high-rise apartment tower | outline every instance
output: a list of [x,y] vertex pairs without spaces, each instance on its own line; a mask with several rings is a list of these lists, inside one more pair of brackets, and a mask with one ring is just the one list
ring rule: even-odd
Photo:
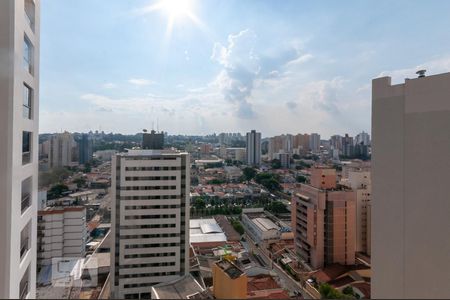
[[189,272],[189,207],[190,172],[189,154],[172,150],[133,150],[115,155],[112,160],[112,231],[113,240],[111,254],[111,298],[150,298],[151,287],[159,283],[171,281]]
[[256,130],[251,130],[251,132],[248,132],[246,136],[246,150],[247,164],[250,165],[255,166],[259,166],[261,162],[261,133],[254,131]]
[[39,61],[40,0],[0,0],[0,161],[0,298],[35,298],[36,264],[36,252],[38,156]]

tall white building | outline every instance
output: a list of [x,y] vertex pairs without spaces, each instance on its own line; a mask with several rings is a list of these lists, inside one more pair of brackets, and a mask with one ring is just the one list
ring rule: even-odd
[[367,146],[370,145],[370,135],[364,131],[356,135],[355,140],[354,138],[355,145],[358,144],[362,144]]
[[112,160],[112,198],[114,202],[112,209],[112,235],[114,239],[111,254],[111,298],[149,298],[152,285],[171,281],[189,272],[189,212],[190,166],[188,153],[171,150],[129,150],[128,153],[121,153],[114,156]]
[[36,264],[36,228],[38,164],[39,53],[40,11],[40,0],[1,0],[0,6],[0,163],[0,298],[35,298]]
[[309,140],[310,142],[310,148],[312,152],[318,152],[320,149],[320,135],[316,133],[312,133],[310,136]]
[[74,258],[84,258],[86,253],[85,249],[87,237],[86,218],[86,208],[81,206],[68,206],[64,207],[48,207],[38,212],[38,232],[37,237],[38,241],[37,245],[38,251],[37,258],[38,266],[51,265],[53,258],[59,258],[63,257]]
[[251,130],[251,132],[248,132],[246,136],[246,153],[247,163],[248,165],[259,166],[261,162],[261,133],[254,131],[256,130]]
[[50,142],[48,159],[49,167],[50,169],[54,168],[58,168],[66,166],[72,166],[77,164],[77,146],[72,134],[68,132],[56,134],[50,137],[49,142]]
[[372,298],[434,298],[450,298],[450,240],[448,236],[450,225],[450,202],[449,197],[450,175],[450,72],[438,75],[408,79],[402,84],[391,84],[391,77],[376,78],[372,82],[372,186],[373,190],[372,213]]

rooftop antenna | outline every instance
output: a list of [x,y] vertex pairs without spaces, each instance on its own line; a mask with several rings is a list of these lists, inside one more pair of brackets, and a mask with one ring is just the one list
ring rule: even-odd
[[152,121],[152,132],[154,129],[154,121]]
[[157,116],[156,125],[156,131],[159,132],[159,119]]
[[426,76],[425,75],[426,70],[424,69],[420,70],[415,73],[418,74],[418,78],[422,78]]

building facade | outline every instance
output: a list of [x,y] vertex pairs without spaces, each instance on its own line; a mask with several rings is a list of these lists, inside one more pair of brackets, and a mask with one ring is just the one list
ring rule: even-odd
[[354,140],[355,141],[355,145],[360,144],[367,146],[371,145],[370,144],[370,135],[367,133],[363,131],[361,133],[357,134]]
[[320,135],[316,133],[312,133],[309,137],[310,146],[310,150],[313,152],[319,152],[320,148]]
[[371,180],[370,171],[350,171],[347,185],[356,192],[356,252],[361,252],[370,256],[371,252],[371,242],[370,244],[371,236],[370,211],[371,199]]
[[450,72],[438,75],[408,79],[402,84],[392,84],[390,76],[372,80],[372,180],[373,192],[372,215],[372,298],[450,298],[449,276],[450,264],[450,241],[448,237],[450,204],[449,197],[450,178],[448,174],[450,166],[450,100]]
[[90,138],[88,134],[82,134],[80,139],[78,142],[78,148],[79,152],[78,157],[78,162],[83,165],[91,161],[93,157],[93,142],[91,138]]
[[36,266],[36,244],[38,177],[39,70],[40,30],[40,0],[2,0],[0,4],[0,138],[0,199],[0,298],[35,298]]
[[126,153],[121,153],[114,156],[112,162],[112,234],[114,241],[111,253],[111,298],[149,298],[151,287],[159,283],[171,281],[189,272],[189,207],[190,169],[189,154],[172,150],[130,150]]
[[248,165],[259,166],[261,162],[261,133],[257,132],[254,130],[250,131],[252,132],[247,133],[246,140],[246,155],[247,161],[246,161]]
[[52,264],[52,259],[65,257],[70,258],[84,258],[86,253],[85,249],[87,237],[86,218],[86,208],[78,206],[69,206],[65,207],[49,207],[38,212],[38,216],[37,247],[38,251],[37,258],[38,268],[43,266]]
[[300,188],[293,197],[291,202],[292,226],[294,232],[296,251],[302,259],[314,269],[321,268],[326,265],[334,263],[338,263],[346,265],[355,264],[356,238],[356,193],[350,189],[342,187],[338,187],[336,183],[336,173],[334,169],[318,168],[312,169],[311,180],[311,185],[301,184]]
[[345,134],[345,135],[342,139],[342,155],[345,157],[353,157],[354,153],[354,146],[353,137],[352,137],[347,134]]
[[142,148],[145,149],[159,149],[159,150],[163,149],[164,143],[164,133],[162,132],[159,133],[152,129],[150,133],[145,132],[143,135]]
[[66,166],[72,166],[77,164],[78,153],[76,152],[77,146],[72,134],[67,132],[56,134],[50,137],[49,141],[50,141],[48,161],[49,169],[65,167]]

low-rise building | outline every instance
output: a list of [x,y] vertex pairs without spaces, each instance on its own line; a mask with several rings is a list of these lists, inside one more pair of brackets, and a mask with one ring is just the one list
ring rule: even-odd
[[48,207],[44,210],[38,211],[38,231],[37,235],[38,239],[38,248],[37,261],[39,267],[51,264],[53,258],[71,257],[72,258],[84,258],[85,254],[85,248],[87,235],[86,224],[86,211],[84,207],[75,206],[67,207]]
[[264,215],[264,213],[257,212],[255,213],[242,213],[242,223],[247,233],[255,242],[259,243],[265,241],[269,242],[274,240],[278,240],[281,235],[280,227],[273,222]]
[[239,167],[233,166],[226,166],[224,168],[226,175],[226,179],[229,181],[236,181],[241,177],[243,173],[241,169]]
[[227,238],[225,234],[215,219],[190,219],[190,242],[193,247],[198,248],[211,248],[225,245]]
[[191,274],[187,274],[172,281],[158,284],[151,287],[151,299],[213,299],[212,295],[199,284]]
[[248,282],[247,275],[243,271],[230,261],[222,260],[215,263],[212,268],[213,278],[213,293],[215,298],[220,299],[247,299],[247,286]]

